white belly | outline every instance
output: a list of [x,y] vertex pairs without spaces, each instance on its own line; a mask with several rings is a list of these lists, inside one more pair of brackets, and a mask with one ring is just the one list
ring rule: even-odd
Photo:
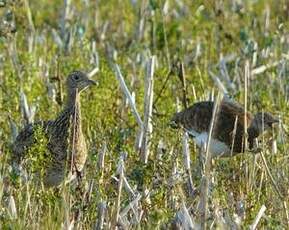
[[[211,137],[210,143],[209,150],[212,155],[212,157],[216,157],[230,154],[231,151],[229,146],[222,142],[216,139],[212,138]],[[201,148],[207,144],[208,134],[207,132],[198,133],[194,131],[189,131],[190,134],[194,136],[194,138],[196,145],[200,148]]]

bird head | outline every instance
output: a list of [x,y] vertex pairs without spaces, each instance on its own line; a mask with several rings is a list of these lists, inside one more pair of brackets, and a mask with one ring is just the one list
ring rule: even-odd
[[76,90],[79,92],[80,92],[84,90],[90,86],[92,85],[96,85],[96,82],[88,78],[87,74],[83,73],[85,72],[77,71],[73,71],[75,72],[70,73],[67,79],[67,85],[70,90]]
[[174,129],[182,127],[181,126],[182,112],[177,112],[177,114],[176,112],[172,118],[169,123],[170,127]]
[[258,129],[259,133],[262,133],[264,129],[264,131],[271,129],[273,126],[273,124],[279,123],[279,120],[274,117],[274,116],[267,112],[260,112],[256,114],[255,115],[252,124],[254,126]]

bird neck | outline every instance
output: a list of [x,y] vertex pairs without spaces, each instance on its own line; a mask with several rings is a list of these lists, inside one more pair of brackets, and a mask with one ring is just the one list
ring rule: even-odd
[[80,105],[80,91],[79,93],[77,89],[72,89],[68,90],[66,102],[65,109],[70,109],[75,107],[79,107]]
[[57,118],[56,118],[54,122],[56,128],[57,126],[57,136],[63,137],[65,140],[67,135],[67,132],[71,124],[75,127],[74,133],[75,131],[77,135],[81,133],[81,121],[80,119],[81,115],[80,102],[80,98],[79,93],[75,90],[69,90],[67,94],[66,104],[65,104],[64,108]]
[[252,149],[254,145],[254,141],[256,137],[257,138],[260,134],[260,131],[259,130],[254,124],[253,122],[247,130],[248,134],[248,137],[249,149]]
[[248,137],[252,139],[257,138],[260,134],[259,129],[258,131],[258,127],[257,129],[256,127],[251,125],[248,129],[247,131],[248,133]]
[[260,123],[259,118],[255,115],[248,129],[248,134],[249,138],[254,139],[252,138],[257,138],[263,131],[260,125]]
[[69,91],[68,90],[66,106],[65,110],[70,114],[72,120],[72,124],[75,126],[77,130],[75,131],[81,130],[81,124],[80,119],[81,115],[80,102],[80,93],[76,90],[78,89],[74,89]]

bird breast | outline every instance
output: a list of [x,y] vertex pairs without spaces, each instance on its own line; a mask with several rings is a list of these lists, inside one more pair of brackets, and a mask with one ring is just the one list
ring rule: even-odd
[[[209,150],[212,155],[212,157],[216,157],[227,156],[231,153],[230,148],[228,145],[223,142],[222,142],[215,138],[211,137],[209,145]],[[194,131],[190,131],[189,132],[190,134],[194,136],[195,137],[194,139],[197,146],[201,149],[205,146],[206,146],[208,139],[208,133],[206,132],[198,133]],[[192,132],[192,134],[190,133]]]

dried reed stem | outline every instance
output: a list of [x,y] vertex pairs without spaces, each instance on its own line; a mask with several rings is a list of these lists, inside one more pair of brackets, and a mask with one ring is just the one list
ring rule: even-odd
[[24,0],[24,4],[28,20],[30,32],[33,34],[35,33],[35,29],[33,21],[31,12],[29,4],[29,1],[28,0]]
[[204,175],[202,179],[200,202],[199,210],[201,219],[201,229],[206,229],[207,227],[207,222],[206,224],[208,212],[208,194],[210,178],[211,162],[211,158],[212,158],[210,150],[210,144],[214,128],[215,123],[216,121],[219,108],[220,100],[221,102],[222,97],[220,93],[219,92],[216,99],[215,99],[212,117],[212,119],[210,123],[209,133],[206,145],[206,151],[205,153],[206,159],[204,171]]
[[120,160],[120,164],[118,169],[119,175],[118,192],[116,206],[116,211],[115,216],[114,227],[112,228],[116,229],[119,222],[120,214],[119,216],[120,211],[121,195],[122,188],[123,186],[124,170],[124,163],[122,157]]
[[183,105],[185,109],[188,107],[187,104],[188,103],[187,98],[187,90],[186,79],[185,75],[184,64],[181,62],[180,61],[179,68],[178,76],[181,81],[182,85],[182,92],[183,96],[182,94]]
[[100,230],[104,229],[104,224],[105,218],[107,211],[107,206],[106,202],[102,201],[98,204],[98,213],[97,222],[94,229],[96,230]]
[[119,66],[116,63],[115,65],[115,70],[116,76],[120,84],[120,86],[127,99],[132,111],[133,115],[134,115],[139,126],[140,127],[144,126],[141,118],[136,108],[136,106],[134,102],[134,100],[126,85],[126,84],[120,70]]
[[265,167],[265,169],[275,190],[281,201],[283,201],[284,197],[280,191],[280,190],[276,182],[273,177],[273,175],[272,175],[267,163],[264,155],[263,152],[260,152],[260,155],[262,160]]
[[183,153],[185,169],[188,176],[188,187],[190,196],[193,196],[195,191],[195,189],[192,178],[190,163],[190,154],[188,141],[189,137],[187,132],[184,132],[183,137]]
[[258,224],[266,209],[265,205],[262,205],[257,215],[254,220],[253,224],[249,227],[250,230],[254,230],[256,229]]
[[147,163],[150,150],[150,140],[152,132],[153,127],[151,121],[152,117],[153,99],[153,79],[155,64],[155,56],[152,56],[149,61],[147,67],[147,71],[145,81],[145,89],[144,106],[145,110],[144,111],[144,116],[143,129],[142,127],[143,132],[143,136],[140,154],[142,159],[145,164]]

